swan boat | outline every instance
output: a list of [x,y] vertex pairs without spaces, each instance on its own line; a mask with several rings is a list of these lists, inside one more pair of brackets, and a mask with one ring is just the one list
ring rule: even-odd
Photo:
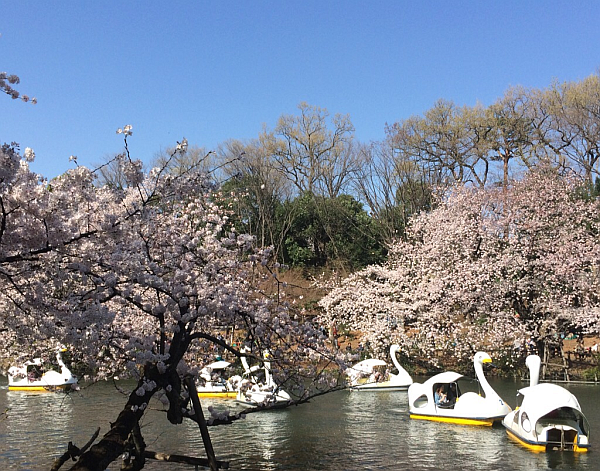
[[502,422],[510,438],[531,450],[541,452],[555,450],[562,450],[580,452],[588,452],[589,444],[589,424],[583,413],[576,397],[566,389],[560,386],[549,383],[538,384],[541,361],[540,357],[536,355],[529,355],[525,360],[530,373],[530,386],[520,389],[517,396],[522,396],[521,405],[507,415]]
[[[500,397],[489,384],[483,373],[483,364],[492,362],[490,356],[484,352],[477,352],[473,358],[475,373],[485,397],[473,392],[466,392],[461,394],[458,382],[464,375],[450,371],[437,374],[423,383],[413,383],[408,390],[410,418],[468,425],[474,425],[491,426],[495,421],[499,421],[512,410]],[[443,392],[442,398],[438,400],[436,391]]]
[[202,398],[216,398],[235,399],[237,395],[237,383],[236,379],[241,379],[238,375],[225,380],[223,376],[225,369],[230,366],[230,362],[219,360],[203,367],[199,375],[200,380],[197,386],[198,396]]
[[[292,400],[289,394],[275,383],[271,373],[271,363],[268,361],[269,355],[266,351],[264,355],[265,360],[262,367],[260,364],[249,367],[246,357],[241,357],[241,361],[244,368],[244,371],[236,397],[236,401],[240,403],[252,406],[280,404],[285,404]],[[264,370],[264,381],[260,381],[256,375],[260,370]]]
[[68,390],[77,386],[77,377],[73,375],[62,359],[62,352],[67,351],[64,349],[58,349],[56,356],[57,363],[60,368],[60,372],[53,369],[45,369],[45,366],[40,358],[27,361],[22,365],[18,366],[11,366],[8,371],[8,384],[9,390],[32,391],[45,391]]
[[351,390],[356,391],[406,391],[413,382],[412,378],[404,368],[399,363],[396,355],[400,348],[399,346],[394,344],[390,348],[390,353],[392,361],[399,374],[388,373],[387,377],[382,376],[380,381],[375,370],[376,366],[386,366],[386,361],[375,359],[366,359],[354,365],[345,372],[349,378],[349,382]]

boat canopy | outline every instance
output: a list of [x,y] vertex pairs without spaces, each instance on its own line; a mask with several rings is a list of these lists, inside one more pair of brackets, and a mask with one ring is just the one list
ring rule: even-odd
[[449,371],[447,372],[440,373],[430,378],[422,384],[424,387],[433,390],[434,384],[443,383],[450,383],[455,382],[459,379],[463,377],[463,375],[456,372]]
[[206,368],[210,368],[212,370],[218,370],[227,368],[230,364],[231,363],[223,360],[221,360],[212,363],[208,365],[206,365]]
[[581,411],[581,408],[575,396],[563,387],[549,383],[542,383],[535,386],[523,388],[518,391],[523,397],[521,409],[526,410],[529,418],[535,425],[541,418],[555,411],[569,409],[573,410],[574,419],[585,418]]
[[356,375],[361,373],[364,374],[369,374],[373,372],[374,367],[379,366],[385,366],[386,362],[382,360],[378,359],[370,358],[372,359],[367,359],[357,363],[351,367],[346,370],[347,375]]

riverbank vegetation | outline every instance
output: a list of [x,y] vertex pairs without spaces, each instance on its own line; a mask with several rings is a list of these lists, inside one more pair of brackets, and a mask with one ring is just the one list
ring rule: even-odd
[[[507,372],[513,370],[531,347],[549,359],[566,337],[598,334],[600,242],[599,238],[600,76],[595,74],[579,82],[556,83],[543,90],[512,88],[493,105],[460,106],[442,99],[427,112],[387,126],[384,142],[357,143],[349,116],[331,115],[324,109],[301,102],[298,115],[283,115],[275,126],[249,142],[229,141],[210,153],[183,140],[157,157],[149,169],[129,151],[134,129],[129,125],[117,130],[125,145],[122,153],[91,169],[78,166],[49,181],[28,170],[35,151],[4,143],[0,156],[0,289],[2,358],[6,363],[42,355],[63,344],[93,380],[133,376],[139,383],[105,437],[80,456],[71,469],[103,469],[126,451],[143,466],[140,422],[151,400],[160,400],[170,423],[200,419],[190,397],[195,397],[192,377],[220,351],[239,358],[241,345],[250,346],[257,362],[268,350],[276,379],[298,402],[341,386],[342,373],[350,358],[331,335],[335,327],[358,333],[374,355],[382,354],[390,343],[399,343],[406,358],[428,368],[465,367],[476,350],[489,350]],[[235,421],[238,417],[211,417],[214,424]],[[235,345],[218,334],[235,331]],[[285,282],[289,274],[302,273],[301,281]]]

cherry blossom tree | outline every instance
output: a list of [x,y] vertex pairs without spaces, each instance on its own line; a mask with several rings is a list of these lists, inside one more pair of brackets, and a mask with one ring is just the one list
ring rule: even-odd
[[397,241],[391,248],[389,260],[383,265],[371,266],[344,279],[320,301],[325,311],[322,321],[342,323],[362,332],[375,348],[381,350],[391,343],[400,343],[405,354],[430,367],[440,367],[451,361],[467,366],[476,350],[492,351],[510,366],[520,353],[514,349],[524,339],[534,338],[540,350],[549,342],[574,329],[597,332],[600,312],[598,266],[600,262],[600,243],[598,239],[598,201],[586,196],[580,179],[560,175],[548,166],[531,171],[522,181],[513,182],[509,189],[456,186],[440,195],[437,208],[412,219],[405,240]]
[[20,99],[24,102],[29,102],[33,104],[37,104],[37,100],[35,97],[31,98],[27,95],[20,93],[14,86],[20,84],[20,78],[14,74],[10,74],[6,72],[0,72],[0,91],[8,95],[13,99]]
[[[127,375],[139,380],[122,411],[102,439],[79,457],[72,469],[103,470],[127,450],[139,470],[144,464],[138,424],[153,397],[163,403],[168,421],[177,425],[184,419],[199,420],[188,386],[203,364],[212,360],[214,344],[239,357],[242,353],[218,337],[220,326],[235,327],[253,348],[257,360],[268,350],[275,378],[298,402],[335,385],[337,378],[324,375],[329,355],[323,334],[309,323],[300,323],[285,302],[281,289],[274,289],[278,297],[267,296],[264,290],[279,283],[272,275],[270,249],[255,250],[252,237],[235,233],[221,204],[218,190],[207,173],[189,172],[174,175],[165,171],[170,162],[145,174],[140,161],[131,159],[127,142],[133,130],[129,125],[117,131],[124,136],[125,152],[119,159],[126,185],[95,186],[95,172],[80,166],[48,182],[29,170],[27,160],[34,157],[29,149],[22,158],[16,145],[2,147],[0,183],[0,282],[1,332],[5,347],[0,355],[10,360],[33,355],[60,343],[68,346],[76,359],[89,367],[91,380]],[[235,420],[239,416],[211,418],[215,424]],[[175,159],[188,148],[179,144],[170,156]]]

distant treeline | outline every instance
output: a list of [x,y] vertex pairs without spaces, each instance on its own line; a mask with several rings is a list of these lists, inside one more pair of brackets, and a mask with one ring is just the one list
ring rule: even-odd
[[[328,267],[351,271],[384,260],[389,243],[402,236],[412,214],[431,209],[435,191],[460,183],[482,187],[507,185],[541,163],[550,164],[558,169],[575,171],[585,179],[592,193],[597,192],[600,150],[600,76],[595,74],[576,82],[554,83],[545,89],[511,88],[492,105],[460,106],[442,99],[423,114],[386,126],[386,139],[380,142],[360,143],[354,137],[354,127],[348,115],[330,115],[326,109],[301,102],[297,115],[282,115],[273,129],[264,129],[257,138],[248,142],[230,139],[213,152],[194,146],[177,159],[166,162],[169,150],[157,158],[157,164],[167,164],[171,172],[180,173],[199,167],[209,169],[219,184],[238,230],[255,236],[261,246],[273,246],[279,262],[295,267],[314,268]],[[104,182],[119,185],[123,177],[114,166],[107,165],[101,169]]]

